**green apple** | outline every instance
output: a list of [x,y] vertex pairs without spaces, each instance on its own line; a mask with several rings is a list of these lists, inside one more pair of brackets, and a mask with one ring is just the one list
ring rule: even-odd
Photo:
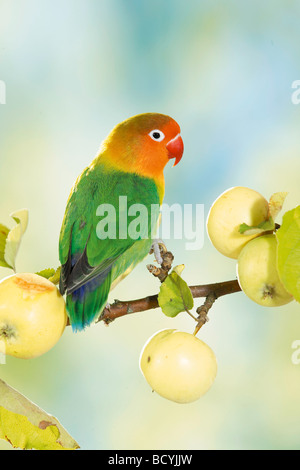
[[251,240],[257,236],[257,234],[249,235],[244,235],[239,232],[239,228],[242,223],[252,226],[256,226],[263,221],[268,219],[268,214],[269,208],[268,201],[259,193],[251,189],[244,187],[233,187],[221,194],[216,200],[211,207],[207,219],[207,233],[212,243],[217,250],[224,255],[230,258],[237,259],[243,247]]
[[57,342],[61,336],[65,328],[67,321],[65,302],[55,285],[48,280],[38,275],[29,273],[20,273],[7,277],[0,282],[0,352],[13,356],[26,359],[33,358],[42,355],[53,347]]
[[287,292],[280,280],[277,269],[277,240],[274,234],[260,236],[248,243],[242,250],[239,256],[237,264],[237,271],[238,281],[241,288],[248,297],[258,304],[265,306],[272,307],[284,305],[292,301],[293,297]]
[[172,329],[166,329],[155,334],[146,342],[140,356],[140,368],[145,378],[154,391],[165,398],[178,403],[186,403],[193,402],[206,393],[213,383],[217,372],[217,363],[215,355],[209,346],[192,334]]

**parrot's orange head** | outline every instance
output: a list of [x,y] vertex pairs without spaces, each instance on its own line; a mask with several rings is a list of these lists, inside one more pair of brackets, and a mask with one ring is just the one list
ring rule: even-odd
[[101,149],[101,159],[109,165],[126,172],[136,173],[142,176],[153,178],[158,182],[163,180],[163,169],[170,159],[175,159],[174,167],[181,160],[184,148],[179,126],[175,120],[166,115],[155,113],[146,113],[134,116],[122,122],[115,127],[103,143]]

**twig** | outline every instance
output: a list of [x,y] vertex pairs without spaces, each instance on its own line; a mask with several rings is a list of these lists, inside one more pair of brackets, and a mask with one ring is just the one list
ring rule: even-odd
[[196,335],[200,329],[205,323],[209,321],[208,315],[207,317],[208,312],[214,303],[217,297],[216,298],[215,292],[211,292],[206,298],[205,302],[202,306],[198,307],[196,311],[198,315],[197,321],[197,325],[195,329],[193,334]]
[[[158,294],[135,300],[127,301],[116,301],[107,308],[105,308],[100,316],[98,321],[103,321],[108,324],[117,318],[130,314],[154,309],[159,307],[158,300]],[[215,300],[221,296],[241,291],[240,287],[237,280],[228,281],[203,285],[190,286],[191,292],[194,298],[207,297],[213,293]]]
[[[197,318],[186,309],[187,313],[193,317],[197,321],[196,332],[208,321],[207,313],[216,299],[224,295],[230,294],[241,291],[240,287],[237,280],[221,282],[211,284],[191,286],[189,287],[194,298],[206,297],[204,304],[197,309]],[[96,322],[102,321],[107,325],[116,319],[126,315],[145,311],[159,307],[158,298],[158,294],[154,294],[140,299],[125,301],[115,300],[114,303],[104,308]],[[172,253],[168,251],[163,242],[159,241],[154,248],[151,249],[150,253],[154,252],[156,259],[159,258],[160,266],[150,265],[146,265],[149,271],[162,282],[166,279],[171,268],[174,257]],[[50,279],[53,283],[58,284],[60,275],[60,266]]]

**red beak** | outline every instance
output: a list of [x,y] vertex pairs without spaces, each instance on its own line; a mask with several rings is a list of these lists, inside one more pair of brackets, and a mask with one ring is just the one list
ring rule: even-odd
[[173,166],[177,165],[180,161],[182,157],[184,149],[184,146],[183,141],[180,134],[178,134],[175,138],[168,142],[167,146],[166,147],[168,151],[168,155],[169,159],[175,158],[175,162]]

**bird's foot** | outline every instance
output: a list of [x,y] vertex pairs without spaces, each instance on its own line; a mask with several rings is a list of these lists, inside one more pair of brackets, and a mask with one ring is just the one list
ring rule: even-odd
[[163,241],[159,239],[154,239],[156,240],[153,240],[149,253],[150,254],[154,253],[155,258],[158,264],[162,265],[163,261],[163,256],[167,251],[167,250],[166,246]]
[[146,266],[147,268],[156,278],[157,276],[162,283],[166,278],[171,268],[174,257],[172,253],[168,251],[163,241],[158,239],[153,241],[149,254],[154,253],[155,259],[160,266],[160,267],[155,266],[151,264]]

